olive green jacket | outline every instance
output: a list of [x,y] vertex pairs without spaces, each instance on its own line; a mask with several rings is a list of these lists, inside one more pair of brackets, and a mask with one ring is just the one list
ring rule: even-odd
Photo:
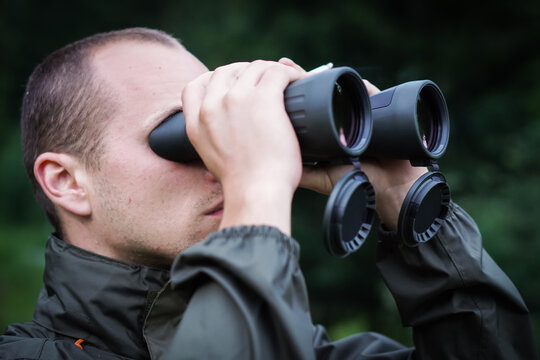
[[380,231],[377,263],[385,281],[395,299],[405,326],[412,326],[415,348],[407,348],[379,334],[371,333],[358,334],[335,342],[329,342],[323,328],[312,324],[304,279],[298,264],[298,246],[295,241],[272,228],[258,227],[231,228],[211,235],[205,242],[186,251],[176,260],[172,268],[171,287],[190,300],[170,343],[164,344],[163,349],[168,348],[166,359],[447,359],[535,359],[536,355],[527,309],[516,288],[484,250],[479,232],[473,220],[457,205],[453,204],[444,225],[434,239],[417,247],[403,247],[393,233]]
[[363,332],[335,342],[328,341],[323,327],[312,324],[304,279],[298,264],[299,248],[297,242],[274,228],[262,226],[230,228],[212,234],[203,242],[183,252],[175,261],[170,271],[126,264],[91,253],[68,244],[52,235],[48,242],[43,286],[32,322],[10,325],[0,340],[0,359],[324,359],[535,359],[536,355],[527,309],[516,288],[482,248],[481,238],[474,222],[461,208],[453,204],[448,217],[437,236],[429,242],[413,248],[402,246],[394,234],[380,230],[377,265],[396,301],[404,325],[412,326],[415,348],[407,348],[379,334]]

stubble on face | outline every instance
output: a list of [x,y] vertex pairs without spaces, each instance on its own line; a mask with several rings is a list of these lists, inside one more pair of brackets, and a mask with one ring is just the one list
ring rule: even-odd
[[[202,196],[195,199],[189,206],[193,218],[181,229],[164,213],[162,219],[157,219],[147,226],[143,223],[148,219],[156,219],[155,214],[160,208],[147,210],[149,206],[134,198],[131,193],[125,191],[111,182],[103,175],[95,177],[95,191],[100,194],[94,207],[99,208],[100,222],[108,224],[107,232],[100,237],[111,249],[111,257],[133,264],[140,264],[155,267],[168,267],[179,253],[204,240],[210,232],[217,231],[219,226],[220,217],[213,218],[203,215],[209,209],[222,197],[221,187],[217,187]],[[200,226],[201,222],[208,222],[210,225]]]
[[222,201],[221,186],[214,180],[208,180],[207,171],[202,163],[186,164],[176,164],[160,158],[148,146],[148,133],[162,121],[161,116],[179,108],[182,90],[189,81],[205,71],[205,67],[185,49],[146,43],[122,43],[105,49],[96,56],[100,75],[118,102],[118,113],[110,119],[104,134],[104,151],[99,169],[92,172],[93,190],[93,220],[95,236],[94,241],[100,242],[101,254],[133,264],[156,266],[168,266],[180,252],[201,241],[211,232],[218,229],[221,217],[207,212]]

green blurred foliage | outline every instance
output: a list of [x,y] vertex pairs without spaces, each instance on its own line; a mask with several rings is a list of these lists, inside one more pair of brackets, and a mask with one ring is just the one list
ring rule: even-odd
[[[529,305],[540,346],[540,286],[536,276],[539,268],[535,258],[540,252],[540,229],[536,225],[540,215],[540,153],[540,2],[533,0],[514,2],[438,2],[416,1],[405,2],[344,0],[330,3],[321,1],[265,1],[231,0],[226,2],[210,1],[163,0],[154,2],[114,1],[4,1],[0,6],[0,330],[10,322],[30,320],[40,284],[45,238],[51,230],[36,204],[22,165],[18,125],[20,102],[28,74],[47,54],[67,43],[97,32],[133,26],[148,26],[162,29],[176,36],[210,68],[238,60],[292,58],[307,69],[332,61],[337,65],[350,65],[381,88],[416,79],[429,78],[437,82],[445,94],[452,120],[451,143],[441,165],[449,181],[453,196],[476,220],[484,236],[486,248],[517,285]],[[322,244],[321,225],[325,197],[306,191],[298,191],[294,204],[294,234],[302,246],[301,261],[308,284],[314,321],[327,325],[333,339],[367,329],[382,332],[406,344],[412,344],[409,331],[401,327],[398,313],[374,266],[376,237],[372,235],[359,251],[345,260],[329,257]]]

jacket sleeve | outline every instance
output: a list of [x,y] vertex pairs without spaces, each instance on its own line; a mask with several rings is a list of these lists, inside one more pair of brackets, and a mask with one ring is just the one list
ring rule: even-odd
[[448,217],[435,238],[416,247],[402,247],[393,233],[381,232],[377,264],[397,304],[404,326],[413,326],[413,335],[416,359],[537,359],[528,311],[517,289],[482,247],[481,236],[472,218],[458,206],[452,203]]
[[174,290],[192,295],[171,344],[165,359],[314,359],[312,340],[313,327],[311,322],[304,278],[298,266],[298,244],[275,228],[263,226],[229,228],[212,234],[203,242],[183,252],[174,262],[171,273],[171,285]]
[[328,341],[323,327],[312,325],[304,280],[298,265],[298,244],[275,229],[263,226],[230,228],[210,235],[206,241],[187,250],[172,264],[171,281],[173,289],[189,296],[189,302],[169,348],[166,359],[242,359],[441,359],[536,359],[527,309],[515,287],[482,248],[481,239],[473,220],[457,205],[452,204],[448,217],[438,235],[428,243],[412,248],[402,246],[394,234],[381,231],[378,252],[378,266],[397,303],[404,325],[413,327],[415,349],[409,349],[379,334],[369,333],[357,334],[335,342]]
[[165,359],[349,359],[406,359],[411,350],[381,335],[371,333],[359,334],[334,343],[329,343],[323,326],[312,326],[304,278],[298,266],[298,243],[274,228],[261,226],[229,228],[212,234],[202,243],[196,245],[182,253],[173,265],[171,273],[171,287],[189,301],[178,327],[172,338]]

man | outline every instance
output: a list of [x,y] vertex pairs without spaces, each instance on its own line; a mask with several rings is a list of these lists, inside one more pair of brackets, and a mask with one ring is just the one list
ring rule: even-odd
[[[136,28],[93,36],[70,45],[50,55],[31,75],[24,98],[22,117],[24,158],[38,198],[57,231],[48,239],[44,284],[32,323],[12,324],[0,340],[0,359],[235,358],[271,359],[356,358],[384,359],[457,358],[522,359],[535,357],[526,306],[509,280],[482,249],[480,237],[472,220],[454,203],[438,237],[417,248],[402,247],[394,232],[400,207],[409,188],[426,169],[411,167],[405,160],[362,164],[376,189],[378,212],[385,226],[380,231],[379,267],[397,302],[405,325],[413,325],[416,349],[408,349],[377,333],[359,334],[330,344],[322,327],[312,325],[303,277],[298,266],[298,244],[290,238],[292,195],[299,185],[327,193],[348,167],[302,170],[298,143],[283,105],[283,91],[290,82],[309,75],[290,60],[231,64],[211,72],[172,38],[158,31]],[[183,108],[189,135],[204,162],[174,163],[156,156],[148,146],[148,134],[169,115]],[[367,82],[370,93],[378,91]]]

